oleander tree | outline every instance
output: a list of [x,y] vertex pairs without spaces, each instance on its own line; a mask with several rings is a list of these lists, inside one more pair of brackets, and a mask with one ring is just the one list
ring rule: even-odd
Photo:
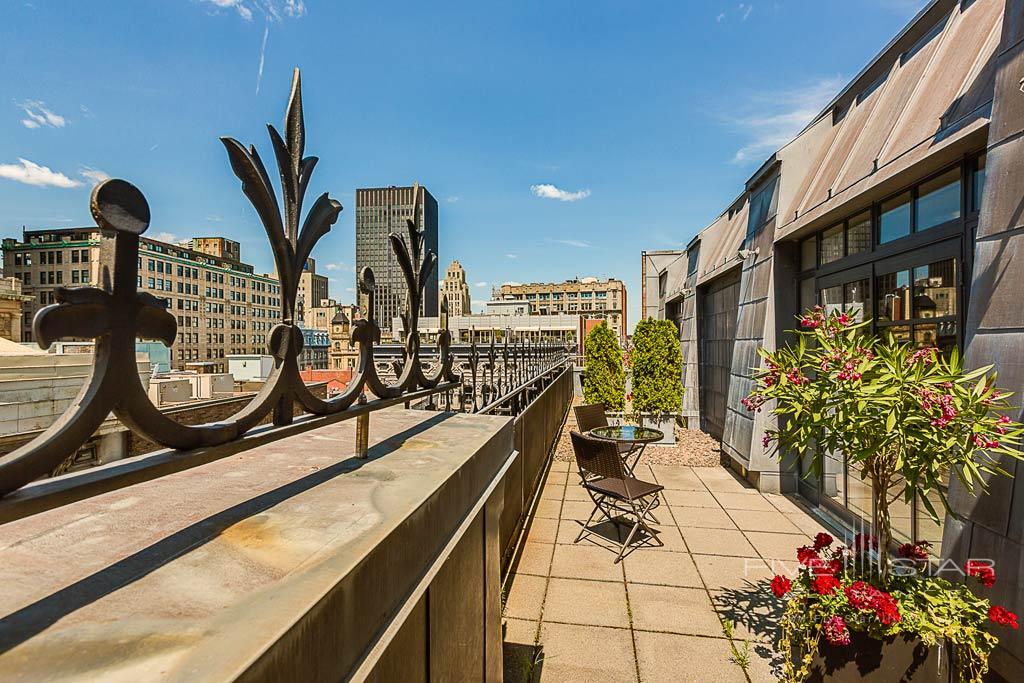
[[683,393],[682,380],[682,358],[677,329],[673,322],[666,320],[656,320],[650,317],[639,322],[634,331],[631,358],[632,382],[632,402],[634,413],[649,413],[659,416],[675,415],[681,411]]
[[623,363],[623,353],[615,334],[603,320],[587,334],[585,340],[583,389],[584,401],[588,404],[603,404],[608,411],[623,411],[625,404],[625,377]]
[[[1000,463],[1004,457],[1022,459],[1020,447],[1024,427],[1009,415],[1018,412],[1007,401],[1009,394],[998,389],[990,366],[967,371],[956,348],[945,355],[935,348],[917,348],[888,336],[884,340],[868,332],[868,322],[854,323],[846,313],[828,313],[817,307],[802,317],[795,342],[775,351],[759,350],[765,366],[755,372],[756,388],[742,402],[748,410],[756,411],[767,405],[779,419],[779,427],[763,434],[764,448],[798,454],[809,459],[811,473],[821,478],[826,453],[843,454],[852,476],[858,476],[872,489],[874,516],[872,523],[878,548],[877,571],[883,588],[889,579],[892,536],[890,505],[901,499],[909,505],[917,499],[936,523],[948,508],[946,478],[954,475],[969,493],[985,490],[988,475],[1009,475]],[[933,493],[942,506],[933,505]]]

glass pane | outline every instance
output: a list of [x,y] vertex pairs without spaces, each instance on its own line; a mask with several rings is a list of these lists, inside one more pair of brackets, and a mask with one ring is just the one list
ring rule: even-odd
[[941,317],[955,315],[957,311],[956,259],[947,259],[913,269],[914,290],[913,315],[919,318]]
[[944,321],[937,324],[935,345],[944,352],[947,352],[957,345],[958,336],[957,333],[957,321]]
[[[939,492],[934,490],[927,496],[939,517],[938,523],[931,518],[921,500],[916,500],[916,510],[918,526],[918,540],[923,540],[931,543],[930,553],[935,556],[941,556],[942,531],[945,515]],[[948,475],[942,475],[943,486],[948,486]]]
[[844,309],[858,322],[863,321],[866,316],[868,282],[867,278],[850,283],[847,283],[844,287]]
[[905,325],[897,325],[893,326],[884,326],[879,329],[879,334],[884,338],[893,337],[898,343],[908,343],[911,338],[911,334],[910,327]]
[[816,238],[812,237],[801,242],[801,269],[804,270],[816,268]]
[[847,254],[850,255],[870,251],[871,247],[872,235],[871,217],[870,212],[865,212],[849,220],[848,224],[847,237]]
[[914,342],[917,347],[932,347],[937,345],[937,328],[935,324],[922,324],[914,326]]
[[823,495],[840,505],[845,506],[845,486],[843,474],[843,463],[841,455],[831,454],[826,454],[823,460]]
[[827,313],[840,312],[843,307],[844,288],[840,285],[821,290],[822,304],[825,308]]
[[837,260],[844,256],[844,248],[843,227],[841,224],[825,230],[822,234],[821,245],[821,262],[823,265]]
[[973,185],[972,190],[972,210],[976,212],[980,211],[986,176],[986,155],[982,154],[976,161],[975,169],[972,181]]
[[960,217],[960,169],[954,169],[938,177],[921,185],[918,190],[917,209],[917,230],[922,231],[942,224]]
[[848,474],[848,508],[856,514],[869,521],[872,517],[871,488],[870,483],[860,478],[860,472],[856,467],[851,469]]
[[885,243],[909,235],[911,231],[910,220],[910,193],[908,192],[882,203],[880,221],[880,243]]
[[910,271],[898,271],[900,272],[882,275],[877,278],[876,287],[877,308],[879,321],[897,321],[910,319],[911,304]]
[[802,314],[816,305],[815,292],[815,278],[808,278],[801,281],[800,286],[800,313]]

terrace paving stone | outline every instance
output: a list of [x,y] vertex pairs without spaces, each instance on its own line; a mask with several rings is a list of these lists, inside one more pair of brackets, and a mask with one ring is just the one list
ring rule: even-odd
[[773,533],[765,532],[745,532],[746,537],[762,557],[768,560],[772,559],[781,560],[795,560],[797,548],[811,543],[811,539],[804,534]]
[[555,544],[554,549],[554,558],[551,568],[551,577],[576,578],[609,581],[623,581],[623,571],[620,564],[614,562],[615,556],[615,551],[590,545],[571,545]]
[[583,528],[583,521],[573,520],[561,520],[557,537],[557,543],[564,544],[577,544],[581,546],[594,545],[603,548],[615,548],[616,554],[618,550],[616,543],[624,538],[627,532],[620,526],[609,521],[595,522],[590,525],[590,533],[586,534],[581,540],[575,541]]
[[713,508],[718,509],[722,507],[714,495],[710,491],[687,490],[674,490],[666,489],[662,494],[663,498],[670,506],[677,507],[692,507]]
[[660,553],[635,552],[623,560],[626,580],[629,583],[702,588],[704,584],[690,555],[684,552]]
[[534,662],[536,658],[536,646],[535,642],[538,629],[538,622],[518,619],[505,619],[504,624],[503,659],[504,679],[505,683],[530,683],[533,679]]
[[807,512],[790,496],[786,495],[768,494],[763,494],[763,497],[768,501],[779,511],[785,514],[798,514],[806,516]]
[[777,513],[779,512],[775,506],[756,491],[752,494],[746,491],[728,493],[726,492],[716,492],[714,496],[721,507],[731,510],[765,511]]
[[745,683],[747,679],[742,670],[730,661],[731,653],[727,639],[665,633],[637,632],[635,636],[640,679],[644,683],[658,683],[668,681],[675,683]]
[[589,683],[633,683],[637,681],[632,634],[629,629],[549,623],[544,623],[541,629],[539,664],[535,669],[535,679],[543,683],[565,681],[585,681]]
[[544,485],[541,491],[541,500],[562,500],[565,494],[565,488],[564,484],[558,484],[551,483]]
[[507,617],[536,621],[540,619],[548,581],[547,577],[524,574],[517,574],[514,578],[506,603],[504,613]]
[[526,541],[515,571],[519,574],[528,574],[540,576],[549,576],[551,569],[551,560],[555,545]]
[[581,501],[567,500],[563,502],[561,512],[561,519],[566,520],[571,520],[586,521],[594,509],[594,504],[591,500]]
[[682,534],[691,553],[705,555],[718,555],[740,557],[758,557],[756,550],[748,541],[744,534],[737,530],[719,529],[715,530],[699,528],[682,528]]
[[720,508],[693,508],[672,506],[673,517],[680,528],[728,529],[733,530],[738,528],[728,513]]
[[559,520],[546,518],[536,517],[531,521],[529,531],[527,537],[527,542],[550,543],[555,543],[559,527]]
[[760,581],[772,576],[769,565],[761,559],[746,557],[736,557],[709,555],[695,555],[694,560],[701,576],[709,590],[746,590]]
[[571,579],[551,578],[544,607],[543,619],[545,623],[556,622],[586,625],[628,628],[629,624],[625,585],[620,582],[594,581]]
[[737,527],[744,531],[756,531],[786,533],[796,533],[800,530],[783,514],[779,512],[765,511],[739,510],[731,509],[728,514]]
[[570,481],[564,492],[564,497],[566,501],[582,501],[591,502],[592,499],[586,489],[583,488],[578,481]]
[[706,590],[702,588],[692,588],[669,586],[654,586],[643,584],[629,584],[630,608],[632,612],[634,629],[641,630],[721,637],[723,633],[721,622],[714,610]]
[[559,498],[554,500],[542,498],[538,502],[534,513],[534,517],[543,518],[558,519],[561,514],[562,502]]
[[708,489],[691,468],[652,465],[650,468],[656,481],[667,489],[680,490],[707,491]]
[[687,553],[688,549],[679,530],[672,523],[672,518],[667,511],[661,511],[659,518],[664,522],[659,525],[652,525],[656,533],[657,539],[661,541],[663,545],[659,546],[651,544],[630,553],[626,557],[636,555],[642,551],[646,553],[650,551],[665,551],[679,553]]

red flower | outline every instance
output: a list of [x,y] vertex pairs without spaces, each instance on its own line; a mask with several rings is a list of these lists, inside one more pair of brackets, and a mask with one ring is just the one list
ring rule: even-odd
[[771,582],[771,589],[773,593],[777,598],[781,598],[788,593],[789,593],[792,588],[792,583],[790,579],[784,576],[776,575]]
[[878,539],[874,536],[866,534],[856,534],[852,548],[856,552],[866,552],[873,548],[874,549],[878,549]]
[[797,558],[800,563],[807,566],[815,566],[821,559],[817,551],[813,548],[809,546],[803,546],[797,549]]
[[901,621],[901,616],[899,610],[897,601],[888,593],[881,591],[877,591],[874,607],[877,618],[885,625],[889,625]]
[[996,575],[992,566],[989,562],[974,560],[968,560],[966,564],[966,575],[977,577],[982,585],[989,588],[993,586],[996,579]]
[[992,605],[989,610],[989,619],[993,622],[1000,625],[1009,627],[1015,630],[1018,630],[1018,618],[1016,614],[1000,606]]
[[826,638],[831,645],[841,645],[845,646],[850,644],[850,633],[844,620],[839,616],[833,616],[824,621],[823,627]]
[[902,544],[898,549],[898,553],[901,557],[917,561],[924,561],[928,560],[928,549],[931,544],[926,541],[919,541],[913,544],[909,543]]
[[848,602],[856,609],[874,609],[879,591],[872,586],[863,581],[856,581],[849,586],[844,591],[847,597]]
[[831,535],[820,531],[815,537],[813,546],[814,550],[819,551],[831,545],[834,539]]
[[813,582],[813,591],[820,595],[830,595],[836,591],[839,588],[840,584],[839,580],[833,576],[828,574],[823,574],[816,577]]

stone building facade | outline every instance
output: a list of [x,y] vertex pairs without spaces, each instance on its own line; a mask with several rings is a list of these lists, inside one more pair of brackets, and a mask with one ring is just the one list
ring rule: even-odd
[[[963,348],[970,366],[997,365],[1001,384],[1019,395],[1024,386],[1024,313],[1014,295],[1024,278],[1024,260],[1015,257],[1024,227],[1020,205],[1024,190],[1024,96],[1019,85],[1024,69],[1024,3],[1019,0],[933,0],[793,139],[764,162],[725,210],[694,237],[680,257],[657,262],[646,254],[644,311],[677,321],[684,358],[685,411],[707,431],[722,440],[722,449],[736,470],[764,491],[796,491],[834,518],[853,527],[872,516],[870,489],[839,457],[825,457],[825,471],[816,477],[806,462],[779,462],[761,445],[761,434],[774,423],[766,412],[747,412],[739,402],[752,389],[751,370],[758,363],[757,348],[782,345],[800,312],[817,304],[870,320],[873,331],[919,345]],[[1004,574],[992,597],[999,604],[1024,604],[1024,483],[1017,477],[993,479],[990,494],[969,498],[953,481],[949,490],[955,513],[938,526],[927,517],[921,500],[896,502],[897,539],[928,539],[939,556],[961,561],[968,557],[994,558]],[[1003,632],[992,666],[1008,680],[1024,680],[1024,639],[1019,632]],[[1024,471],[1017,462],[1005,463],[1011,474]]]
[[22,341],[23,328],[22,324],[23,306],[32,299],[23,293],[22,280],[14,277],[0,278],[0,338],[18,342]]
[[441,283],[441,296],[446,298],[449,315],[467,316],[472,314],[471,305],[471,295],[469,286],[466,280],[466,273],[458,260],[454,260],[449,266]]
[[[271,328],[280,319],[280,285],[274,277],[255,273],[253,267],[234,258],[239,251],[222,238],[202,238],[201,246],[206,251],[198,251],[185,244],[172,244],[141,237],[137,287],[165,301],[178,323],[177,339],[172,349],[171,364],[174,369],[202,368],[214,372],[226,372],[228,354],[265,353]],[[4,272],[21,281],[24,294],[32,298],[25,303],[20,322],[22,340],[32,341],[31,324],[37,309],[54,302],[57,288],[99,284],[101,250],[112,248],[113,240],[102,238],[98,227],[26,230],[20,240],[7,238],[3,242]]]
[[504,284],[494,292],[495,298],[503,300],[524,300],[530,304],[532,315],[560,315],[579,316],[583,318],[604,320],[623,342],[627,331],[627,296],[625,284],[620,280],[585,277],[556,283]]

